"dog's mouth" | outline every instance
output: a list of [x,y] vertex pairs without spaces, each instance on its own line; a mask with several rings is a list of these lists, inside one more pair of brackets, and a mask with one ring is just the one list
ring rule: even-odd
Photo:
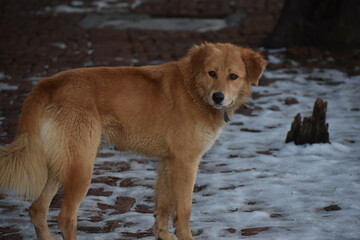
[[222,104],[212,104],[213,107],[220,110],[227,108]]
[[214,103],[211,104],[213,108],[220,110],[222,113],[224,117],[224,120],[226,123],[230,121],[230,118],[228,114],[228,109],[232,106],[234,105],[235,101],[231,101],[230,104],[225,105],[221,103],[218,104]]
[[225,110],[229,108],[234,105],[235,101],[231,101],[230,103],[225,105],[222,103],[216,104],[218,103],[211,103],[212,107],[214,107],[216,109],[221,110]]

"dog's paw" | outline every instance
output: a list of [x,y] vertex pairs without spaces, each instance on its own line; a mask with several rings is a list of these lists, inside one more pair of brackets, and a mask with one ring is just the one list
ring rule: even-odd
[[[191,236],[192,237],[187,236],[189,237],[185,237],[177,236],[177,239],[180,240],[198,240],[194,238]],[[192,232],[193,237],[194,235],[194,233]],[[176,231],[175,229],[175,233],[176,235]]]
[[192,238],[179,238],[175,237],[175,239],[182,240],[197,240],[197,239],[190,237]]
[[163,234],[159,234],[162,236],[158,236],[157,239],[158,240],[178,240],[178,239],[175,234],[169,233],[165,234],[167,233],[161,233]]

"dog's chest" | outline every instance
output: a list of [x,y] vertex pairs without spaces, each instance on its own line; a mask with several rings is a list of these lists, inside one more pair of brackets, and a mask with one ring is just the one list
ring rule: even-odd
[[221,129],[217,129],[215,130],[208,128],[203,127],[198,133],[201,141],[201,144],[203,148],[203,153],[207,152],[212,146],[220,134],[221,133]]

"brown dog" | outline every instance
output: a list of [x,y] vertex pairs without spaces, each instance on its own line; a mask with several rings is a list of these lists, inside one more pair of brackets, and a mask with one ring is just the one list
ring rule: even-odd
[[[47,225],[47,214],[49,205],[59,186],[63,186],[64,200],[58,219],[58,223],[64,239],[69,240],[76,239],[77,212],[80,204],[87,192],[91,181],[94,162],[101,138],[105,138],[116,145],[118,149],[154,156],[160,159],[158,171],[159,178],[156,187],[156,220],[154,231],[157,238],[164,240],[176,239],[193,240],[189,224],[192,202],[192,193],[199,161],[202,156],[212,145],[219,133],[220,128],[224,126],[234,112],[251,94],[251,84],[257,84],[267,62],[259,54],[249,49],[237,47],[231,44],[213,44],[207,43],[190,49],[189,53],[179,61],[156,66],[134,67],[102,67],[65,71],[43,80],[35,87],[24,103],[16,138],[13,143],[0,148],[0,190],[14,190],[19,196],[34,200],[29,212],[39,240],[54,239]],[[168,223],[172,216],[177,235],[169,234]]]

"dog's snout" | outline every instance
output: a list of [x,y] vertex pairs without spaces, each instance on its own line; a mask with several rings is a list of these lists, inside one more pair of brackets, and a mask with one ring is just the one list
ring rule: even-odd
[[215,92],[214,94],[213,92],[212,98],[215,104],[221,104],[225,97],[223,93],[221,92]]

